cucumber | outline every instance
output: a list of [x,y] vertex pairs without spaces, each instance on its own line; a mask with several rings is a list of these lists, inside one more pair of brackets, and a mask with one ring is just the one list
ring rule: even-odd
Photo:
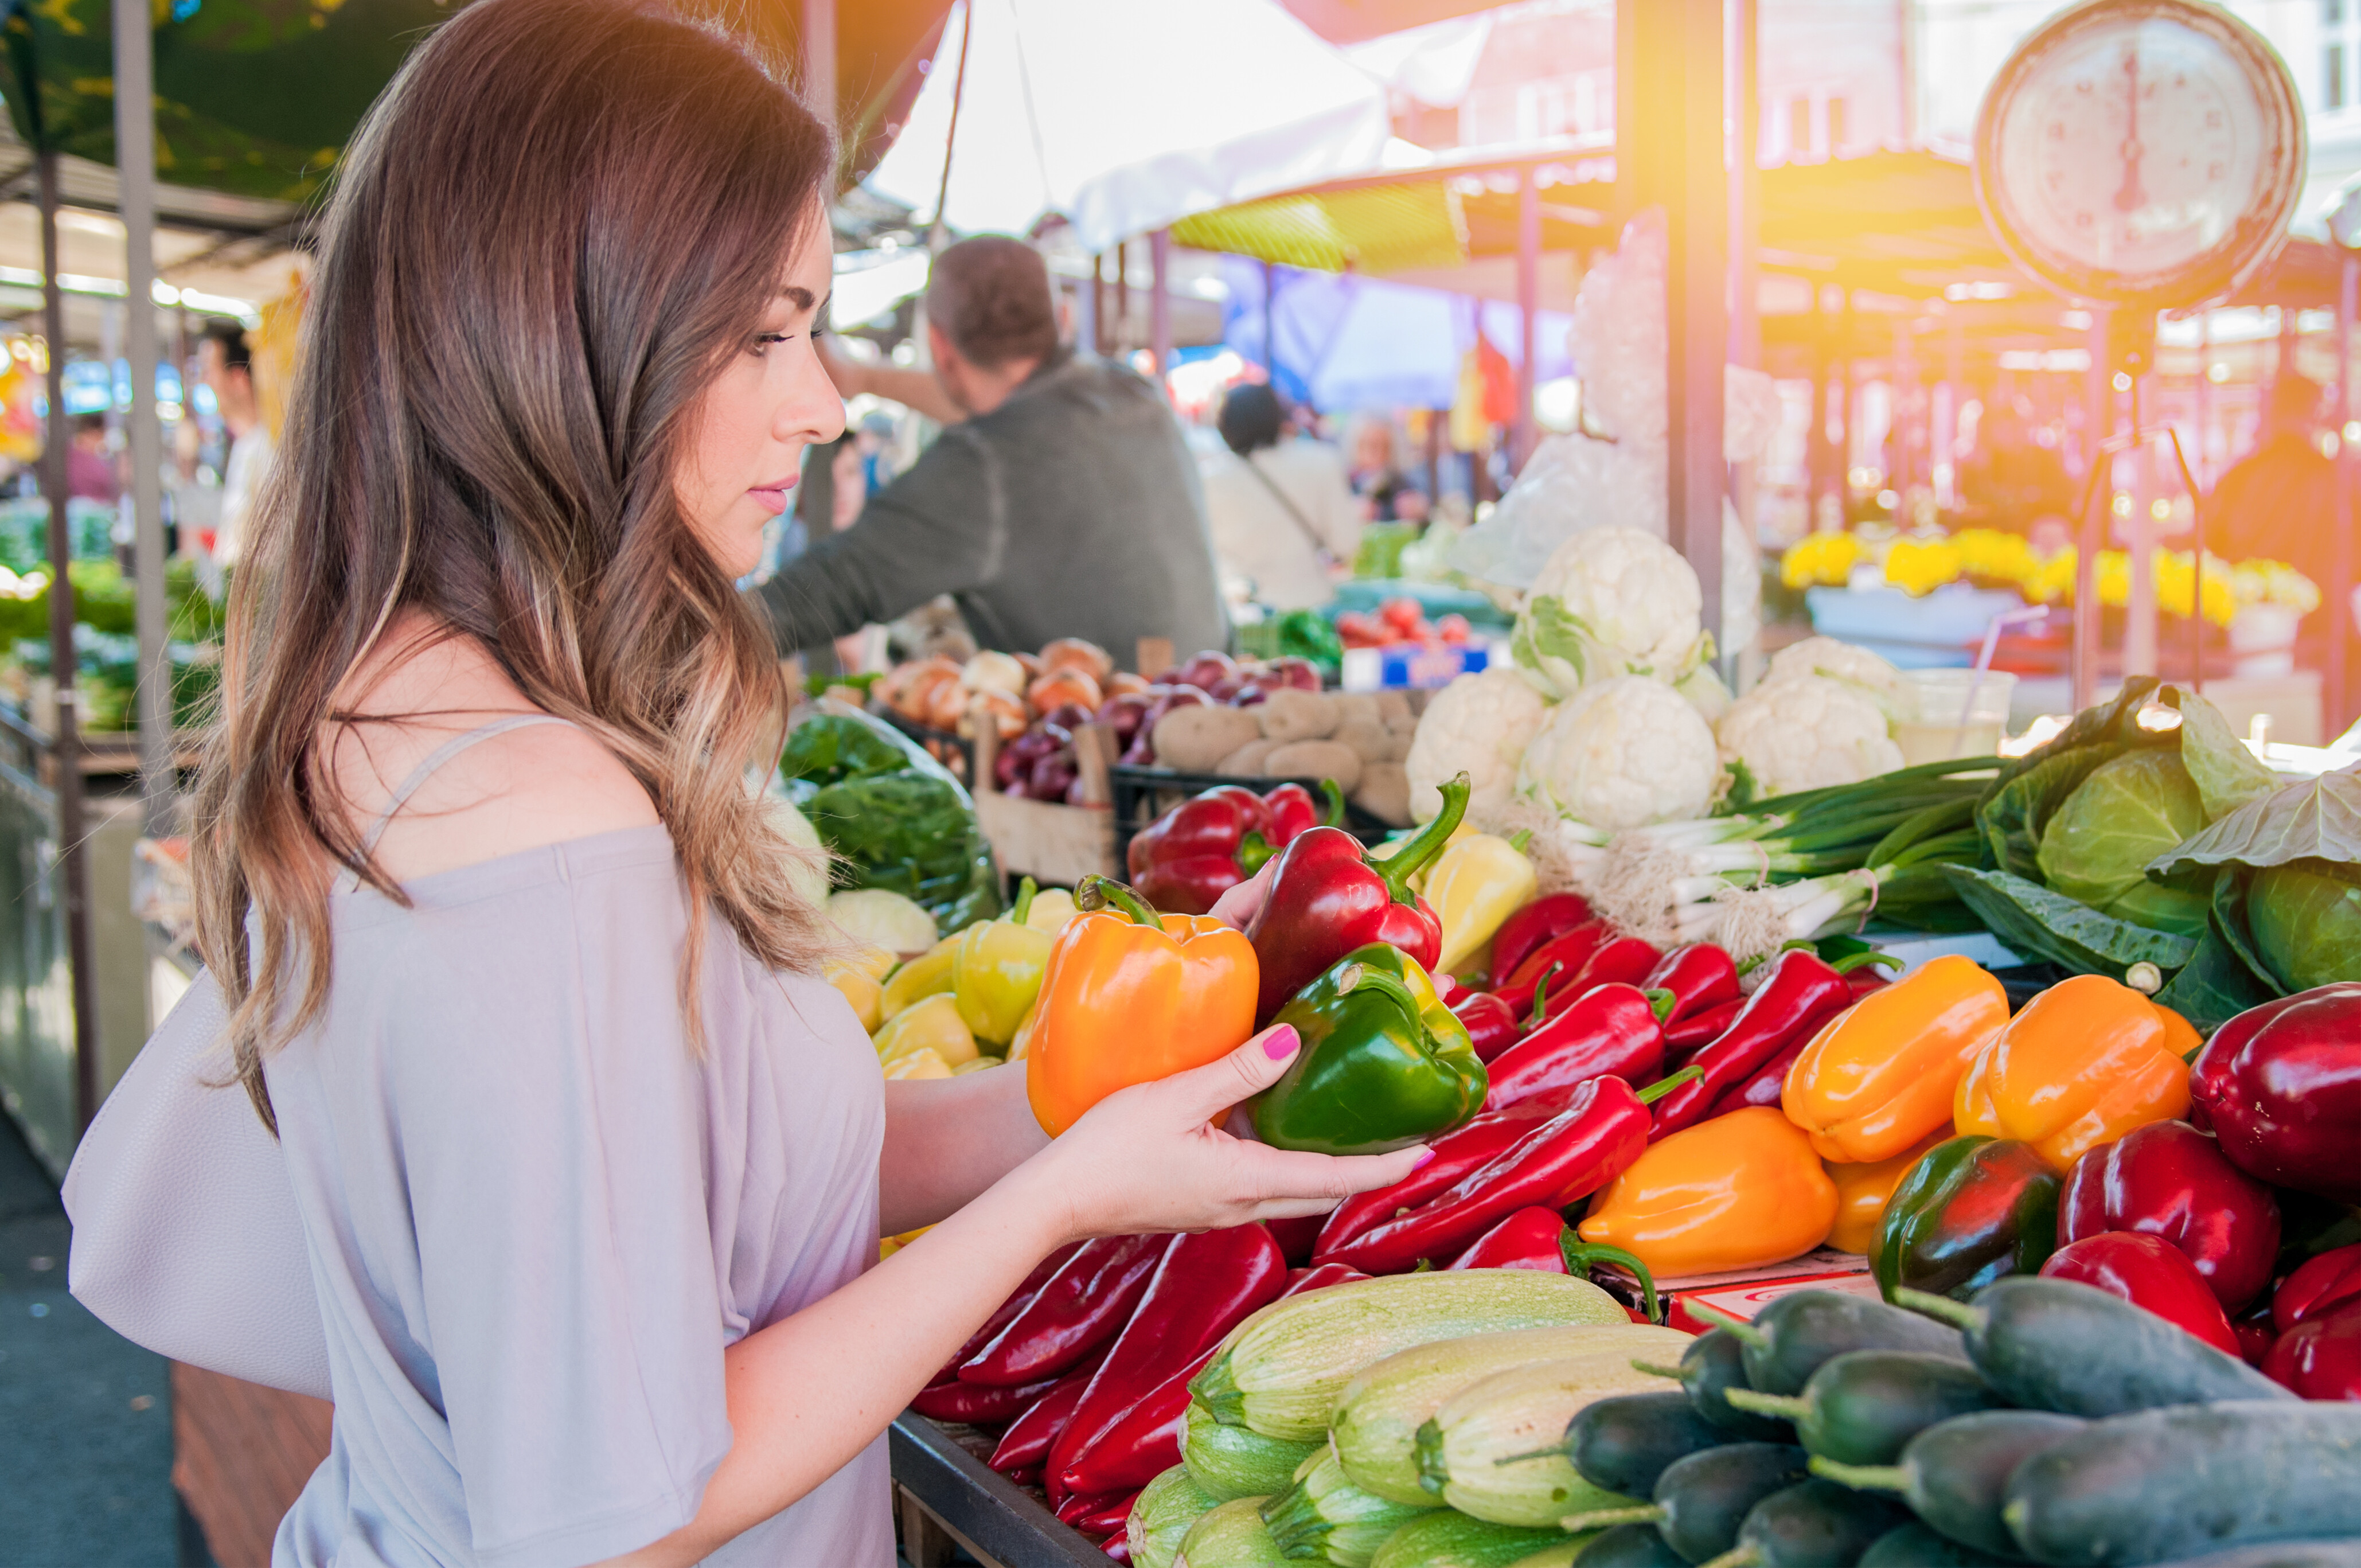
[[1293,1485],[1284,1493],[1265,1501],[1261,1516],[1283,1556],[1323,1560],[1340,1568],[1366,1568],[1375,1552],[1401,1525],[1429,1510],[1433,1504],[1422,1507],[1396,1503],[1367,1492],[1350,1482],[1333,1451],[1322,1447],[1302,1465]]
[[1315,1442],[1289,1442],[1268,1437],[1243,1427],[1224,1426],[1192,1399],[1186,1413],[1182,1450],[1183,1464],[1191,1478],[1208,1494],[1221,1500],[1274,1496],[1292,1486],[1294,1472],[1321,1446]]
[[1915,1521],[1902,1525],[1879,1538],[1858,1561],[1857,1568],[2009,1568],[2024,1560],[2014,1554],[2002,1557],[1951,1540],[1921,1522]]
[[1915,1436],[1936,1424],[1972,1411],[1990,1409],[2002,1402],[1971,1365],[1947,1357],[1916,1352],[1865,1350],[1844,1353],[1826,1362],[1812,1376],[1800,1396],[1781,1397],[1747,1390],[1730,1390],[1731,1403],[1765,1414],[1785,1416],[1795,1421],[1801,1444],[1813,1455],[1852,1465],[1889,1465]]
[[1815,1457],[1810,1465],[1815,1474],[1857,1488],[1898,1493],[1922,1521],[1955,1541],[2013,1561],[2021,1555],[2001,1516],[2008,1480],[2021,1462],[2088,1429],[2089,1423],[2078,1418],[2040,1411],[1991,1410],[1964,1415],[1927,1429],[1910,1442],[1893,1466],[1855,1466]]
[[1793,1439],[1792,1424],[1745,1412],[1731,1407],[1723,1396],[1730,1387],[1750,1387],[1743,1364],[1743,1344],[1730,1330],[1716,1328],[1696,1337],[1685,1350],[1676,1368],[1634,1360],[1638,1369],[1677,1379],[1698,1415],[1738,1440],[1780,1442]]
[[2361,1538],[2290,1541],[2235,1547],[2202,1557],[2180,1560],[2172,1568],[2361,1568]]
[[1806,1453],[1792,1444],[1735,1443],[1699,1452],[1666,1466],[1654,1489],[1653,1506],[1644,1509],[1605,1510],[1570,1517],[1563,1523],[1573,1530],[1627,1523],[1653,1523],[1667,1544],[1686,1562],[1700,1563],[1731,1549],[1745,1519],[1761,1501],[1807,1478]]
[[1507,1568],[1543,1551],[1569,1542],[1567,1532],[1502,1525],[1473,1519],[1449,1510],[1438,1510],[1405,1524],[1378,1550],[1369,1568]]
[[[1730,1318],[1721,1325],[1742,1343],[1747,1386],[1772,1395],[1796,1395],[1822,1365],[1838,1354],[1859,1350],[1910,1351],[1968,1359],[1959,1333],[1921,1315],[1879,1300],[1830,1290],[1803,1290],[1781,1297],[1767,1304],[1750,1324]],[[1719,1322],[1728,1314],[1713,1313]]]
[[1889,1500],[1814,1478],[1770,1496],[1753,1508],[1740,1529],[1738,1544],[1708,1563],[1706,1568],[1852,1568],[1873,1543],[1908,1519],[1907,1512]]
[[2145,1410],[2106,1419],[2021,1464],[2008,1482],[2003,1517],[2020,1549],[2040,1563],[2061,1565],[2154,1563],[2241,1542],[2361,1535],[2361,1403],[2238,1401]]
[[1139,1495],[1126,1521],[1126,1537],[1135,1568],[1170,1568],[1183,1540],[1194,1523],[1221,1501],[1204,1491],[1189,1475],[1184,1466],[1176,1465],[1157,1476]]
[[1612,1527],[1591,1538],[1573,1561],[1572,1568],[1686,1568],[1686,1560],[1675,1552],[1654,1526],[1644,1523],[1628,1523]]
[[1463,1388],[1443,1403],[1416,1433],[1415,1451],[1422,1486],[1431,1500],[1492,1522],[1542,1528],[1578,1511],[1636,1505],[1638,1499],[1589,1485],[1574,1470],[1565,1452],[1564,1434],[1573,1418],[1596,1398],[1631,1391],[1645,1380],[1620,1352],[1610,1352],[1510,1368]]
[[2096,1418],[2161,1407],[2229,1400],[2296,1400],[2290,1391],[2166,1320],[2096,1288],[2069,1280],[2029,1276],[2004,1278],[1980,1291],[1969,1305],[1912,1290],[1896,1290],[1897,1301],[1962,1328],[1969,1355],[1984,1378],[2011,1405]]
[[1260,1498],[1239,1498],[1222,1503],[1199,1519],[1183,1538],[1173,1568],[1290,1568],[1270,1537],[1258,1513]]
[[1691,1453],[1729,1442],[1729,1434],[1699,1416],[1685,1393],[1669,1391],[1627,1395],[1596,1401],[1576,1414],[1565,1431],[1565,1451],[1576,1471],[1585,1480],[1608,1492],[1649,1497],[1666,1465]]

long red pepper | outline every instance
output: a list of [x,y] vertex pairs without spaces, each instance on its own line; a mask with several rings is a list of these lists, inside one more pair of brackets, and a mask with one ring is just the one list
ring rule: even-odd
[[1667,1059],[1676,1065],[1686,1065],[1685,1058],[1712,1042],[1723,1033],[1743,1007],[1745,999],[1741,998],[1702,1011],[1664,1027]]
[[1347,1198],[1332,1212],[1320,1234],[1311,1256],[1315,1266],[1328,1262],[1336,1249],[1378,1224],[1420,1205],[1514,1146],[1539,1124],[1565,1110],[1565,1103],[1552,1103],[1548,1096],[1537,1096],[1516,1104],[1488,1111],[1429,1145],[1430,1158],[1401,1181]]
[[1170,1237],[1159,1235],[1098,1238],[1080,1247],[994,1339],[959,1368],[961,1381],[1005,1386],[1031,1383],[1069,1370],[1116,1334],[1136,1308]]
[[1138,1495],[1138,1488],[1110,1495],[1071,1495],[1057,1509],[1058,1519],[1086,1535],[1107,1536],[1123,1530]]
[[1407,1271],[1421,1260],[1445,1260],[1464,1250],[1499,1221],[1523,1206],[1560,1209],[1601,1189],[1639,1158],[1646,1146],[1650,1101],[1677,1086],[1677,1078],[1636,1092],[1620,1078],[1604,1077],[1586,1080],[1566,1111],[1536,1129],[1498,1158],[1407,1215],[1384,1223],[1337,1250],[1334,1258],[1373,1275]]
[[1523,1032],[1521,1022],[1503,1000],[1487,992],[1468,992],[1451,1005],[1451,1010],[1467,1028],[1477,1058],[1488,1064],[1516,1043]]
[[1817,1026],[1797,1032],[1774,1057],[1730,1088],[1713,1102],[1701,1121],[1752,1106],[1776,1106],[1782,1104],[1785,1075],[1819,1031]]
[[1655,1107],[1655,1138],[1704,1120],[1719,1099],[1773,1058],[1790,1044],[1850,1004],[1851,993],[1846,978],[1806,948],[1787,949],[1776,959],[1771,973],[1722,1035],[1691,1058],[1701,1077],[1664,1097]]
[[1049,1450],[1043,1475],[1053,1504],[1069,1489],[1066,1472],[1136,1402],[1216,1342],[1240,1321],[1278,1297],[1289,1267],[1278,1244],[1264,1225],[1251,1224],[1174,1237],[1162,1257],[1140,1304],[1115,1341],[1061,1434]]
[[1537,986],[1544,974],[1554,974],[1561,981],[1576,974],[1598,949],[1615,938],[1613,931],[1605,922],[1593,919],[1580,924],[1533,949],[1494,991],[1521,1018],[1531,1009]]
[[1663,956],[1653,945],[1637,938],[1618,937],[1596,949],[1579,969],[1551,981],[1550,1003],[1543,1010],[1544,1017],[1554,1014],[1599,984],[1614,983],[1639,986],[1658,966]]
[[1633,985],[1612,983],[1596,986],[1489,1064],[1490,1080],[1486,1104],[1502,1108],[1548,1091],[1610,1074],[1633,1081],[1650,1081],[1656,1076],[1664,1059],[1664,1033],[1649,998]]
[[1009,1425],[986,1464],[992,1468],[1013,1478],[1030,1479],[1038,1475],[1052,1442],[1071,1417],[1097,1367],[1094,1363],[1068,1371],[1039,1398]]
[[1084,1244],[1070,1243],[1047,1255],[935,1376],[935,1385],[955,1378],[961,1365],[972,1358],[1005,1329],[1035,1299],[1045,1285]]
[[[1183,1365],[1113,1423],[1067,1466],[1061,1477],[1071,1492],[1111,1493],[1143,1485],[1180,1461],[1190,1382],[1218,1351],[1218,1341]],[[1359,1271],[1336,1263],[1291,1271],[1279,1299],[1368,1277]]]
[[1675,948],[1663,955],[1651,970],[1637,982],[1644,992],[1661,990],[1670,992],[1673,999],[1664,1018],[1667,1029],[1692,1015],[1723,1004],[1742,1000],[1736,964],[1726,950],[1709,942]]
[[1584,1244],[1556,1209],[1535,1206],[1521,1209],[1483,1235],[1465,1252],[1444,1267],[1445,1271],[1482,1268],[1519,1268],[1587,1277],[1589,1267],[1600,1262],[1611,1263],[1632,1275],[1642,1292],[1642,1313],[1653,1322],[1660,1315],[1653,1278],[1643,1263],[1626,1250],[1600,1244]]
[[961,1382],[955,1378],[929,1385],[912,1398],[911,1408],[932,1420],[973,1424],[995,1424],[1015,1420],[1057,1386],[1057,1378],[1013,1387]]
[[1299,1267],[1308,1263],[1321,1232],[1329,1217],[1325,1214],[1313,1214],[1263,1222],[1290,1267]]
[[1495,933],[1491,946],[1492,974],[1505,978],[1513,975],[1525,959],[1544,944],[1592,919],[1589,905],[1576,894],[1560,893],[1541,896],[1510,914]]

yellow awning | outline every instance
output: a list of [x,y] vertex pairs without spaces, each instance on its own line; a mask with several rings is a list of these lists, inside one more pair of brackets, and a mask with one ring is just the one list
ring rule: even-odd
[[1457,267],[1466,259],[1466,231],[1459,200],[1444,179],[1431,178],[1366,186],[1293,192],[1220,209],[1177,221],[1170,230],[1174,242],[1191,248],[1230,253],[1302,269],[1377,275],[1409,269]]

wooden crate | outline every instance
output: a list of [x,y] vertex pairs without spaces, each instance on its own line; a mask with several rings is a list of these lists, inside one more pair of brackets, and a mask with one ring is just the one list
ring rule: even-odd
[[997,792],[994,768],[999,743],[988,715],[977,715],[973,798],[979,823],[1006,878],[1029,875],[1045,885],[1072,886],[1086,874],[1121,875],[1122,868],[1114,856],[1115,834],[1108,771],[1113,760],[1112,736],[1099,725],[1084,726],[1075,741],[1086,805],[1075,806],[1015,797]]

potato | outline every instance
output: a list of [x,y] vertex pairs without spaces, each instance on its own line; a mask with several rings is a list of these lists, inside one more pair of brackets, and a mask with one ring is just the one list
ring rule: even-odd
[[1416,723],[1414,719],[1403,725],[1387,727],[1383,750],[1372,761],[1405,762],[1414,740]]
[[1354,718],[1340,724],[1329,739],[1335,743],[1347,746],[1365,762],[1385,760],[1389,742],[1389,733],[1382,725],[1367,719]]
[[1340,724],[1358,719],[1383,725],[1384,719],[1377,693],[1335,694],[1331,699],[1338,711]]
[[1298,740],[1276,748],[1263,759],[1265,776],[1290,778],[1333,779],[1349,795],[1358,784],[1364,769],[1361,758],[1347,746],[1325,740]]
[[1215,771],[1223,776],[1246,778],[1262,776],[1265,757],[1283,743],[1265,738],[1250,741],[1223,760]]
[[1387,688],[1374,694],[1380,720],[1389,727],[1400,721],[1415,719],[1407,693],[1401,689]]
[[1242,746],[1261,738],[1260,728],[1251,712],[1207,704],[1177,707],[1167,713],[1155,726],[1151,743],[1160,764],[1187,772],[1210,772]]
[[1325,738],[1334,731],[1340,717],[1334,700],[1325,695],[1290,688],[1271,691],[1265,702],[1254,710],[1258,716],[1262,734],[1281,744]]
[[1409,827],[1411,819],[1409,803],[1409,784],[1404,765],[1399,761],[1371,762],[1365,768],[1358,786],[1350,798],[1355,805],[1394,828]]

